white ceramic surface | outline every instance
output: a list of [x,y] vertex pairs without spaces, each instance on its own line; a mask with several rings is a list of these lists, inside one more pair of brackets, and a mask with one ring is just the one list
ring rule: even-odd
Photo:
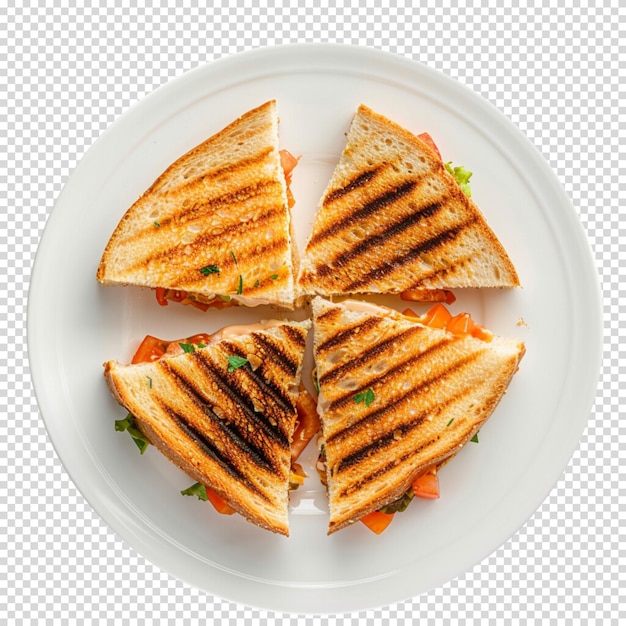
[[[93,146],[70,177],[47,224],[34,265],[28,308],[29,356],[39,406],[55,449],[80,491],[107,523],[148,559],[195,587],[246,604],[279,611],[325,613],[365,609],[412,597],[465,572],[507,540],[536,510],[564,471],[586,425],[601,365],[601,324],[599,286],[587,242],[575,212],[548,165],[520,132],[489,103],[448,77],[407,59],[368,49],[329,45],[301,45],[262,49],[223,59],[196,69],[163,86],[128,111]],[[440,474],[442,497],[436,501],[416,501],[379,537],[360,524],[328,537],[324,491],[312,469],[306,484],[293,496],[290,538],[274,536],[235,517],[218,516],[210,505],[178,494],[190,481],[152,448],[141,457],[128,435],[114,432],[113,422],[125,413],[111,398],[102,376],[102,363],[109,359],[127,360],[145,333],[172,339],[218,328],[223,324],[276,316],[269,308],[203,312],[178,305],[159,307],[150,291],[99,286],[94,275],[105,243],[125,210],[170,162],[245,111],[274,97],[279,103],[282,146],[302,157],[292,185],[297,202],[294,212],[299,246],[303,246],[318,200],[342,148],[350,118],[361,102],[417,132],[430,131],[445,158],[473,170],[472,194],[517,267],[524,287],[514,291],[460,291],[452,311],[465,310],[496,332],[524,339],[528,351],[507,395],[480,434],[480,443],[467,446]],[[308,448],[304,466],[312,468],[316,450]]]

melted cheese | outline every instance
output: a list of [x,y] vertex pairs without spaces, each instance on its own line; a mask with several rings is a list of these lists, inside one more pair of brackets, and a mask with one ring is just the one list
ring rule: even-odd
[[354,312],[361,312],[368,313],[372,315],[383,316],[389,315],[391,311],[386,307],[376,305],[368,302],[357,300],[347,300],[341,303],[347,309]]
[[248,334],[254,331],[267,330],[267,329],[282,325],[284,322],[280,320],[273,319],[271,320],[265,320],[261,322],[248,324],[227,326],[215,332],[211,338],[211,343],[216,343],[222,340],[236,337]]

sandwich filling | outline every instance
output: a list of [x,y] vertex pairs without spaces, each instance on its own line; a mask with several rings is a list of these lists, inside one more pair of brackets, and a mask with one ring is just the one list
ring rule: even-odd
[[295,280],[297,260],[291,211],[294,201],[289,185],[298,159],[279,147],[277,104],[272,100],[249,111],[174,161],[128,209],[119,221],[102,254],[95,278],[103,285],[130,285],[155,289],[158,302],[163,305],[172,300],[205,309],[233,304],[248,306],[270,304],[290,309],[296,307]]
[[404,128],[361,105],[352,119],[344,150],[318,205],[311,234],[304,249],[297,282],[303,293],[328,297],[362,294],[408,293],[413,300],[416,293],[420,293],[420,299],[446,301],[446,291],[457,288],[478,287],[514,287],[519,285],[517,274],[506,252],[471,197],[469,181],[472,174],[463,167],[445,163],[431,137],[426,134],[414,135]]
[[313,301],[315,363],[319,390],[318,405],[323,435],[319,469],[325,474],[330,508],[329,533],[361,519],[381,530],[381,521],[391,522],[391,516],[405,509],[414,497],[436,498],[439,494],[437,474],[442,465],[455,456],[465,443],[477,440],[477,433],[503,396],[525,350],[521,342],[496,336],[465,313],[452,315],[442,303],[438,303],[421,316],[408,309],[403,314],[385,307],[348,301],[335,304],[317,297]]
[[[223,341],[245,336],[255,332],[262,331],[281,326],[284,322],[274,319],[250,324],[226,326],[213,333],[201,333],[173,341],[165,340],[147,334],[132,357],[131,364],[153,362],[204,349]],[[296,489],[302,485],[307,476],[298,462],[298,458],[311,440],[319,431],[320,425],[314,400],[301,382],[296,397],[297,418],[295,423],[293,435],[290,442],[291,466],[289,481],[290,490]],[[236,512],[223,497],[208,485],[195,483],[188,488],[182,491],[183,495],[195,496],[204,501],[209,501],[219,513],[230,515]],[[148,440],[135,425],[134,417],[129,413],[125,419],[116,421],[116,430],[127,431],[143,454],[149,444]],[[253,354],[249,354],[244,357],[229,357],[229,372],[249,364],[254,371],[261,365],[260,360]]]
[[[210,309],[221,309],[232,306],[242,306],[251,307],[271,305],[272,301],[267,298],[250,295],[243,295],[244,285],[243,275],[239,275],[234,292],[229,294],[209,293],[195,293],[191,291],[158,287],[154,289],[157,302],[162,306],[167,306],[169,301],[190,305],[203,311]],[[298,163],[299,158],[294,157],[288,150],[284,149],[279,151],[281,167],[285,181],[288,210],[295,206],[295,199],[290,187],[294,169]],[[256,279],[253,285],[248,287],[248,291],[262,288],[262,283],[277,281],[281,275],[290,271],[288,267],[271,267],[264,279]],[[217,274],[221,271],[219,265],[211,264],[199,269],[203,275]],[[229,251],[230,260],[237,264],[237,257],[234,251]]]

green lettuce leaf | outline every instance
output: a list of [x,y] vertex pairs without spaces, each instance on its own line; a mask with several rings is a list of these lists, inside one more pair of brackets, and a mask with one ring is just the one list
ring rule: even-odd
[[452,167],[451,162],[447,162],[445,165],[446,170],[454,177],[457,182],[464,193],[469,197],[471,197],[471,190],[470,186],[469,181],[473,173],[469,171],[462,166]]
[[130,413],[128,413],[125,419],[115,420],[115,430],[121,432],[127,431],[137,446],[142,455],[149,446],[150,443],[135,425],[135,417]]
[[205,486],[201,484],[196,482],[188,488],[181,491],[181,495],[192,496],[197,496],[199,500],[204,501],[208,500]]

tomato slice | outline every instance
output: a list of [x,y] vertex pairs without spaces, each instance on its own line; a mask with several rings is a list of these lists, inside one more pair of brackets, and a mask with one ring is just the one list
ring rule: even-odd
[[298,414],[298,420],[294,434],[292,438],[291,451],[292,463],[296,461],[313,437],[320,431],[321,427],[316,404],[310,394],[303,387],[300,391],[296,405]]
[[400,294],[401,299],[405,301],[430,302],[444,302],[449,305],[456,301],[456,297],[450,290],[440,289],[414,289],[410,290],[406,290]]
[[476,338],[486,342],[490,342],[493,338],[493,334],[490,330],[483,326],[478,324],[474,323],[471,331],[471,335]]
[[423,142],[427,144],[436,154],[441,161],[442,159],[440,152],[436,144],[432,138],[429,133],[425,132],[418,135],[418,138]]
[[284,149],[279,151],[281,165],[284,172],[287,183],[288,185],[291,181],[291,175],[294,169],[298,162],[298,158],[295,157],[288,151]]
[[131,362],[132,364],[155,361],[162,357],[166,352],[169,345],[173,343],[177,344],[182,343],[192,344],[196,345],[201,344],[208,345],[211,340],[211,334],[200,333],[191,337],[173,342],[164,340],[148,335],[144,338],[136,351]]
[[157,302],[162,306],[167,306],[168,302],[166,297],[167,289],[158,287],[155,290]]
[[409,308],[407,308],[402,311],[402,315],[413,319],[417,321],[421,321],[422,320],[422,316],[418,315],[416,312]]
[[446,329],[450,332],[458,336],[465,336],[472,333],[473,321],[471,317],[468,313],[459,313],[459,314],[451,318],[446,325]]
[[377,534],[381,534],[393,520],[395,513],[388,514],[378,511],[374,511],[362,517],[360,521],[364,523],[371,531]]
[[284,172],[287,190],[288,207],[291,209],[295,204],[295,199],[289,186],[291,183],[293,170],[297,164],[299,159],[295,157],[288,151],[283,149],[279,151],[281,165]]
[[215,491],[209,487],[205,486],[208,501],[209,501],[220,514],[232,515],[236,511]]
[[182,290],[173,290],[165,288],[159,287],[155,288],[156,298],[158,302],[161,306],[168,306],[168,299],[176,302],[182,302],[187,296],[187,292]]
[[[419,320],[423,324],[431,327],[443,329],[448,331],[459,337],[464,337],[468,335],[483,341],[488,342],[492,341],[493,337],[493,333],[485,327],[474,322],[469,313],[462,313],[452,316],[443,304],[437,303],[423,316]],[[415,317],[415,314],[410,309],[406,309],[403,314],[409,317]]]
[[132,359],[131,363],[134,364],[144,362],[150,362],[159,359],[165,352],[170,342],[165,341],[149,335],[147,335],[140,344]]
[[412,487],[414,494],[417,497],[428,499],[436,499],[440,497],[438,476],[435,469],[428,471],[417,478],[413,482]]
[[427,311],[422,320],[422,324],[435,328],[446,329],[448,323],[452,318],[452,316],[446,307],[442,303],[437,303]]
[[169,299],[170,299],[175,302],[182,302],[187,296],[187,292],[182,290],[170,290],[170,292],[168,295]]
[[193,307],[197,308],[205,312],[212,306],[210,304],[201,302],[194,300],[193,299],[190,303]]
[[185,339],[184,343],[192,344],[196,345],[201,344],[208,345],[211,339],[211,335],[206,333],[200,333]]

